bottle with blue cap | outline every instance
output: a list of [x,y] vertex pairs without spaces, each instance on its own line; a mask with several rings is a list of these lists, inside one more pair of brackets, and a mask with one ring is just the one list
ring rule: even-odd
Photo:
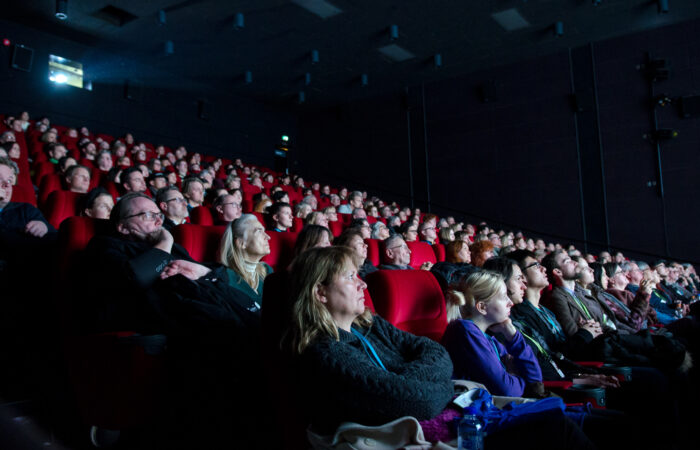
[[483,431],[484,425],[479,417],[475,408],[470,406],[464,409],[464,415],[458,426],[458,446],[459,450],[484,450],[484,435]]

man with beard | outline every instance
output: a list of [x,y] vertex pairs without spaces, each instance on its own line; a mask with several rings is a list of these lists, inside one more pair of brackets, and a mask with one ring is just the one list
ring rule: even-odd
[[154,311],[146,298],[149,291],[159,279],[181,274],[194,281],[209,273],[210,269],[193,261],[186,249],[174,243],[173,236],[163,226],[164,215],[150,198],[140,193],[129,193],[122,197],[113,208],[110,215],[110,230],[109,234],[93,236],[87,247],[87,270],[92,273],[86,279],[95,286],[86,292],[102,294],[91,296],[85,306],[89,327],[99,331],[132,330],[144,332],[159,331]]

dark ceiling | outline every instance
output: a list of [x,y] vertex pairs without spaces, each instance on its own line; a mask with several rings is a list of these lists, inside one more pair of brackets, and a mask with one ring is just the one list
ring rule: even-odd
[[[304,90],[307,104],[325,104],[339,102],[544,55],[608,38],[651,29],[700,17],[700,0],[671,0],[669,13],[659,13],[657,0],[603,0],[596,6],[594,0],[405,0],[401,1],[319,0],[68,0],[68,18],[64,22],[55,18],[56,0],[17,1],[3,5],[3,14],[6,19],[87,45],[91,50],[82,56],[87,77],[99,82],[121,78],[136,79],[146,85],[180,89],[232,92],[273,103],[293,101]],[[506,31],[491,15],[514,8],[530,25],[514,31]],[[110,4],[134,16],[133,20],[121,25],[96,17],[96,13]],[[391,61],[376,49],[394,43],[416,56],[403,62]],[[314,4],[329,3],[343,12],[324,19],[299,6],[298,2]],[[236,13],[243,13],[245,22],[241,30],[234,27]],[[399,37],[392,43],[389,31],[391,25],[398,25]],[[166,56],[164,48],[167,40],[173,41],[174,54]],[[563,22],[563,36],[555,37],[554,23]],[[435,53],[442,54],[442,68],[434,68]],[[312,65],[310,52],[318,49],[319,62]],[[165,11],[166,24],[158,24],[159,10]],[[252,73],[252,83],[245,84],[245,71]],[[361,86],[361,74],[367,74],[367,86]],[[305,73],[310,73],[310,85],[305,85]]]

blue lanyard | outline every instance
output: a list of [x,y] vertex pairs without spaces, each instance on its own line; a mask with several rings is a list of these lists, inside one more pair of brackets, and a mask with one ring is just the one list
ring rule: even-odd
[[505,371],[506,368],[501,359],[500,354],[494,341],[494,338],[484,333],[484,335],[490,342],[502,367],[503,367]]
[[538,315],[544,319],[548,323],[551,330],[555,335],[559,338],[563,337],[563,331],[554,319],[550,316],[551,312],[550,312],[543,306],[536,307],[533,305],[531,305]]
[[353,328],[351,328],[352,333],[357,336],[362,344],[365,351],[374,365],[384,370],[387,370],[379,357],[371,344],[360,332]]

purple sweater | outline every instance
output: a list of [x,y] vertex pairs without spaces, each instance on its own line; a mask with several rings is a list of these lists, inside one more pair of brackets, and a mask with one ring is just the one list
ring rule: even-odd
[[[452,360],[454,368],[453,379],[466,379],[484,384],[492,395],[513,396],[522,396],[527,384],[542,381],[541,369],[534,354],[519,331],[515,335],[512,341],[504,346],[494,338],[486,335],[472,322],[468,320],[455,320],[449,324],[442,339],[442,343],[446,348]],[[512,374],[507,371],[502,361],[507,361],[517,374]]]

